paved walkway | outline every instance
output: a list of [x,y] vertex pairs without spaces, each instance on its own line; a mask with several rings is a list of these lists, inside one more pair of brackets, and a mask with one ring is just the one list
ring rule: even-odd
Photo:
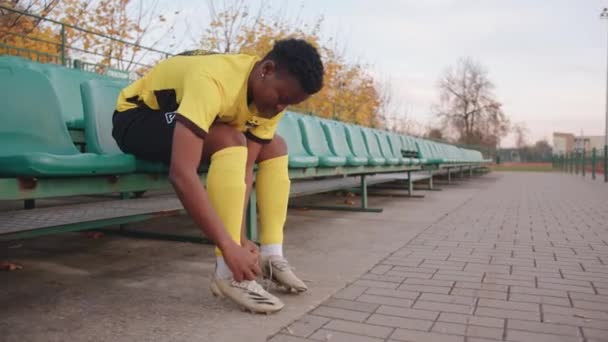
[[450,342],[531,341],[535,342],[582,341],[608,341],[608,184],[563,174],[504,173],[497,182],[483,189],[438,220],[343,289],[271,338],[271,342],[329,341],[333,342],[412,341]]

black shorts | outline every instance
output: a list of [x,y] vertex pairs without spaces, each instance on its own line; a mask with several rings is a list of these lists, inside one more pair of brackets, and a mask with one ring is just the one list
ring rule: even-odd
[[115,111],[113,115],[113,126],[112,135],[120,149],[124,152],[135,155],[137,158],[153,162],[160,162],[169,165],[171,158],[172,142],[176,121],[176,114],[173,112],[164,112],[147,108],[138,107],[122,112]]

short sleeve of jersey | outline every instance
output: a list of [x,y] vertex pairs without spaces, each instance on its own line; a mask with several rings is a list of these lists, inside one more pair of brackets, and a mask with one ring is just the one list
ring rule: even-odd
[[260,121],[259,125],[251,128],[247,131],[247,136],[253,140],[255,140],[261,143],[268,143],[273,139],[280,120],[283,117],[284,113],[283,111],[270,119],[259,119]]
[[203,75],[193,73],[184,80],[183,90],[183,94],[177,110],[177,120],[186,126],[201,138],[205,138],[210,127],[218,115],[221,111],[223,99],[217,85],[214,80]]

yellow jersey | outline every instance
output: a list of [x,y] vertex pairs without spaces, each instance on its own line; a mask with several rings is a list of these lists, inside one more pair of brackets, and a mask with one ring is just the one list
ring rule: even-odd
[[121,91],[116,106],[118,112],[140,107],[175,114],[176,119],[185,124],[203,139],[215,120],[229,124],[238,130],[263,143],[273,139],[279,121],[283,115],[283,112],[270,119],[261,117],[253,104],[247,105],[247,85],[250,73],[259,57],[241,54],[213,54],[204,55],[175,56],[159,63],[144,76]]

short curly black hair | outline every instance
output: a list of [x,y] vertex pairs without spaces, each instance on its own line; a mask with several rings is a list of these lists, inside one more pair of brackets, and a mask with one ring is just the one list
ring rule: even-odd
[[276,41],[273,48],[264,58],[264,60],[271,60],[275,62],[279,69],[284,68],[297,79],[305,92],[309,94],[317,93],[323,86],[324,67],[317,49],[311,44],[304,40],[294,38]]

